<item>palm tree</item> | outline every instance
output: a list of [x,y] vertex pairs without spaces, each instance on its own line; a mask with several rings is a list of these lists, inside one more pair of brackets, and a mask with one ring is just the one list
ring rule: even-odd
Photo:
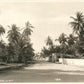
[[9,28],[11,28],[8,32],[8,36],[7,36],[9,41],[12,43],[17,43],[20,37],[20,33],[17,26],[14,24],[10,27],[9,25]]
[[83,13],[79,12],[76,13],[76,18],[72,17],[71,18],[75,21],[73,21],[69,23],[73,29],[73,33],[74,32],[78,35],[79,39],[78,44],[78,51],[79,53],[83,53],[84,51],[84,17]]
[[5,47],[4,49],[5,45],[2,39],[2,36],[5,32],[5,30],[3,26],[1,24],[0,27],[0,38],[1,36],[0,45],[0,57],[4,58],[5,56],[5,52],[4,54],[5,49]]
[[[55,54],[54,49],[53,41],[50,36],[49,35],[46,41],[46,45],[48,46],[48,50],[46,49],[43,50],[47,53],[47,54],[49,57],[49,61],[53,62],[53,54],[54,52]],[[55,56],[55,55],[54,54],[54,56]]]
[[0,27],[0,33],[1,39],[2,41],[2,36],[5,32],[5,30],[3,26],[1,24]]
[[68,42],[67,40],[69,47],[74,44],[75,44],[78,38],[79,37],[74,37],[73,34],[70,34],[69,37],[67,37]]
[[4,42],[3,41],[2,39],[0,42],[0,58],[3,59],[1,60],[5,62],[6,54],[6,46]]
[[23,58],[24,63],[26,63],[28,61],[32,61],[33,59],[34,53],[34,49],[32,48],[32,44],[28,43],[23,47],[22,51],[23,49],[22,53],[23,52],[24,57]]
[[66,54],[74,55],[75,57],[76,46],[78,45],[75,46],[76,43],[78,39],[78,37],[76,37],[72,34],[70,34],[67,38],[67,45],[66,50]]
[[33,31],[32,28],[35,28],[28,22],[24,24],[26,25],[24,26],[26,26],[24,30],[23,31],[23,37],[27,39],[27,41],[30,41],[30,37],[29,37]]
[[46,45],[49,46],[50,49],[53,45],[53,42],[50,36],[49,35],[46,41]]
[[66,44],[67,40],[66,38],[66,34],[62,33],[59,37],[59,38],[54,41],[60,41],[58,42],[62,45]]
[[19,49],[19,53],[20,51],[19,55],[18,60],[19,58],[19,62],[25,62],[25,58],[24,60],[25,55],[24,54],[25,50],[24,49],[27,45],[27,43],[25,39],[24,40],[22,35],[21,35],[18,43]]
[[54,41],[59,41],[60,45],[60,49],[61,51],[59,52],[63,53],[61,55],[63,61],[63,57],[66,51],[66,47],[67,39],[66,34],[62,33],[59,37],[59,38]]
[[[14,47],[12,48],[14,53],[14,60],[18,60],[18,55],[19,55],[19,46],[18,43],[19,43],[19,40],[21,35],[20,32],[19,32],[18,27],[14,23],[11,27],[9,26],[11,29],[8,31],[8,36],[7,37],[8,37],[8,39],[12,47]],[[13,48],[14,48],[14,49]]]
[[78,35],[80,40],[83,40],[84,36],[83,38],[84,32],[84,17],[83,13],[79,12],[76,13],[76,18],[72,17],[70,17],[74,20],[73,21],[69,23],[73,29],[73,32],[77,34]]

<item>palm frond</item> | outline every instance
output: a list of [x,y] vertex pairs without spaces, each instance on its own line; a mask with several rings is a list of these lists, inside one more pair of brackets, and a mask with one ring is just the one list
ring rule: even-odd
[[75,18],[71,16],[70,18],[71,18],[75,21],[77,21],[77,18]]

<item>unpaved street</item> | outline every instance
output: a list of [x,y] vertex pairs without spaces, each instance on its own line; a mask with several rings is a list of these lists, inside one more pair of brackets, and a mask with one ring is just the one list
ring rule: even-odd
[[27,66],[23,68],[18,70],[2,71],[0,73],[0,82],[84,82],[84,70],[83,70],[84,68],[80,68],[75,66],[70,66],[61,64],[57,64],[45,62],[46,63],[41,63],[35,64],[28,66]]

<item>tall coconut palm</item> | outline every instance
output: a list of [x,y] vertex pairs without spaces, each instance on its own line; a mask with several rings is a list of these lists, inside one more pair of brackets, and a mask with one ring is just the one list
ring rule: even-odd
[[25,29],[23,31],[23,37],[24,37],[28,40],[26,41],[30,41],[30,37],[29,37],[33,31],[32,28],[35,28],[28,22],[26,23],[25,24]]
[[20,33],[17,26],[14,24],[10,27],[9,25],[10,29],[11,28],[8,32],[8,36],[7,36],[9,41],[12,43],[17,43],[20,37]]
[[14,56],[14,60],[13,58],[14,61],[18,60],[19,50],[19,45],[18,45],[20,37],[20,33],[17,26],[14,24],[13,25],[8,27],[12,28],[8,31],[8,36],[7,36],[10,44],[11,44],[14,49],[13,48]]
[[79,12],[77,12],[76,15],[75,19],[74,17],[70,17],[74,20],[73,21],[69,23],[73,29],[73,33],[74,32],[78,35],[80,40],[82,40],[84,37],[84,17],[83,13]]
[[[59,37],[59,38],[54,41],[59,41],[60,45],[60,49],[61,51],[59,52],[63,54],[59,55],[63,58],[66,51],[66,47],[67,39],[66,34],[62,33]],[[63,59],[62,58],[62,60],[63,60]]]
[[74,32],[78,35],[79,39],[78,44],[78,52],[82,54],[83,52],[84,54],[84,17],[83,13],[79,12],[77,12],[76,17],[77,18],[71,17],[74,21],[70,22],[71,27],[73,28],[73,32]]
[[46,41],[46,45],[48,46],[48,50],[46,49],[44,50],[47,54],[49,56],[49,60],[52,61],[52,52],[54,47],[53,42],[50,36],[49,35]]
[[2,36],[5,32],[5,30],[3,26],[1,24],[0,27],[0,36],[2,41]]

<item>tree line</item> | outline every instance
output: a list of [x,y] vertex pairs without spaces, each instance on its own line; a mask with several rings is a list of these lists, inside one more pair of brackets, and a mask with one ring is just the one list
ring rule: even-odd
[[[59,38],[54,40],[57,41],[58,41],[60,45],[57,44],[56,46],[53,41],[49,35],[46,41],[46,46],[43,47],[41,51],[41,55],[45,56],[43,57],[50,56],[54,53],[59,57],[68,58],[82,58],[84,55],[84,16],[82,12],[77,12],[76,15],[76,17],[71,17],[73,16],[69,17],[72,18],[73,22],[72,20],[69,24],[73,30],[73,32],[68,36],[64,33],[63,33],[58,37]],[[49,47],[46,47],[47,46]]]
[[26,22],[25,25],[25,27],[21,29],[21,28],[16,26],[16,24],[14,24],[10,26],[7,27],[9,27],[9,31],[7,33],[8,44],[3,41],[2,37],[3,33],[4,35],[6,31],[5,29],[1,24],[0,27],[0,39],[1,37],[0,44],[0,60],[7,63],[14,63],[12,62],[16,63],[14,62],[19,63],[27,63],[28,60],[31,61],[33,60],[34,53],[34,49],[33,49],[30,37],[33,31],[33,27],[34,28],[29,22]]

